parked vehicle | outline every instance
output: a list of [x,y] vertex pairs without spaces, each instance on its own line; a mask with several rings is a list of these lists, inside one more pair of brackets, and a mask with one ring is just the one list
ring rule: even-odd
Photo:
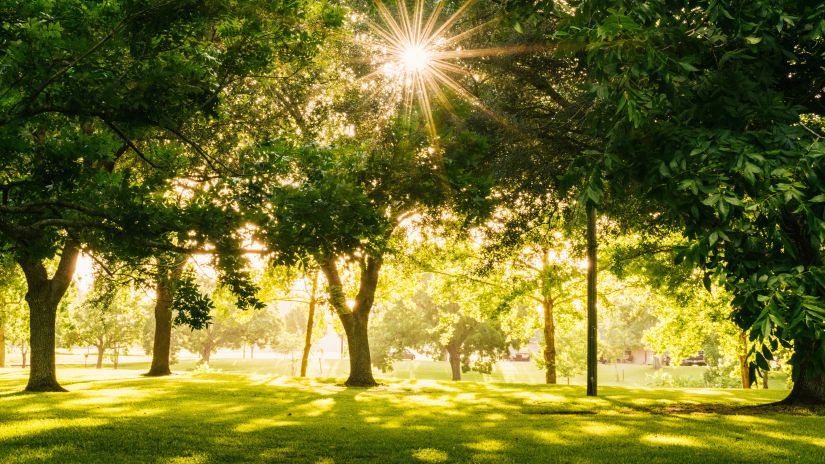
[[415,354],[411,351],[407,349],[403,349],[405,350],[400,351],[397,355],[398,358],[404,360],[414,360],[415,358]]
[[526,361],[530,361],[531,357],[531,353],[528,351],[517,351],[519,352],[512,353],[509,359],[512,361],[519,361],[521,362]]
[[706,366],[707,364],[704,355],[703,351],[700,351],[697,355],[691,356],[686,358],[681,361],[680,366]]

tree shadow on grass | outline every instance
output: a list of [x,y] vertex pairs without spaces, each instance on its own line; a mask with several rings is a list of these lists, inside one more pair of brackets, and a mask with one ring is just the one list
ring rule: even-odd
[[659,407],[642,408],[638,408],[639,411],[646,411],[655,414],[707,414],[730,415],[773,415],[777,414],[799,416],[825,416],[825,405],[815,405],[809,406],[780,404],[775,403],[760,405],[748,405],[744,406],[716,404],[682,404]]
[[[825,427],[819,417],[772,416],[770,421],[754,418],[682,413],[651,414],[652,408],[685,405],[676,391],[663,396],[667,403],[657,403],[655,392],[617,389],[592,402],[577,390],[551,387],[405,382],[367,389],[341,387],[329,380],[254,379],[236,375],[207,374],[168,379],[95,380],[76,385],[76,392],[57,395],[30,395],[0,399],[0,421],[19,432],[0,436],[0,462],[189,462],[193,463],[244,462],[348,463],[429,462],[521,463],[538,462],[741,462],[770,460],[819,463],[822,449],[812,444],[825,432]],[[788,441],[774,438],[765,443],[766,432],[789,429]],[[646,395],[653,406],[628,407],[634,395]],[[552,410],[556,413],[530,414],[530,408]],[[25,413],[32,404],[40,409]]]

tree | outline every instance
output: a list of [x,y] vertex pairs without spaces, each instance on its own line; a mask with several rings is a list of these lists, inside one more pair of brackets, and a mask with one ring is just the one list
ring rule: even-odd
[[308,309],[306,330],[305,331],[305,339],[301,361],[300,376],[305,377],[307,371],[309,356],[312,345],[312,341],[313,331],[315,327],[315,311],[318,304],[318,277],[319,272],[317,270],[312,274],[311,281],[311,289],[309,293]]
[[177,286],[181,279],[185,264],[185,260],[180,256],[173,256],[177,261],[164,261],[162,257],[158,259],[155,283],[156,300],[154,307],[154,332],[152,350],[152,361],[147,376],[160,376],[171,375],[170,363],[171,357],[171,343],[173,323],[173,310]]
[[21,347],[22,363],[25,368],[26,360],[25,346],[27,342],[28,334],[25,325],[25,303],[24,299],[25,289],[25,282],[15,263],[5,258],[0,264],[0,280],[3,284],[0,288],[0,367],[6,367],[6,345]]
[[[318,314],[316,310],[323,306],[325,302],[321,295],[321,274],[316,263],[311,261],[299,263],[295,267],[281,266],[269,267],[264,273],[261,279],[261,286],[263,291],[262,298],[267,301],[274,302],[286,302],[301,305],[292,307],[283,318],[285,331],[281,338],[273,346],[293,354],[297,345],[297,339],[301,339],[302,349],[299,375],[305,378],[309,363],[309,357],[313,342],[313,334],[316,329],[325,330],[325,319],[322,314]],[[306,305],[306,310],[301,308]]]
[[794,387],[786,403],[825,403],[825,359],[822,354],[823,309],[818,302],[823,297],[821,245],[824,231],[821,219],[823,134],[807,124],[822,115],[822,76],[825,6],[805,3],[779,4],[768,2],[690,2],[680,7],[684,14],[675,14],[670,5],[647,3],[644,8],[624,9],[621,2],[599,0],[574,3],[557,36],[562,42],[585,46],[576,49],[589,78],[584,87],[595,100],[588,127],[606,139],[601,165],[616,184],[640,186],[640,190],[661,201],[662,212],[682,226],[691,243],[681,256],[721,277],[734,299],[734,320],[755,340],[753,367],[765,368],[779,345],[795,347],[792,358]]
[[[312,259],[318,263],[327,283],[327,301],[335,310],[345,330],[350,354],[350,373],[347,386],[375,386],[371,368],[368,333],[369,315],[373,305],[381,268],[402,221],[413,214],[448,202],[450,188],[439,165],[449,157],[450,150],[445,150],[438,165],[433,164],[423,139],[410,139],[409,128],[396,124],[357,145],[345,144],[327,147],[307,145],[292,148],[292,155],[272,162],[277,169],[266,184],[250,185],[250,205],[268,205],[259,210],[260,239],[275,253],[276,262],[290,264],[302,259]],[[455,150],[453,167],[461,163],[460,158],[481,147],[469,138],[462,150]],[[357,283],[348,297],[343,269],[350,270]],[[288,172],[290,181],[285,184],[282,179]]]
[[568,238],[574,233],[569,225],[570,221],[569,212],[551,209],[558,208],[560,202],[544,197],[548,202],[544,208],[537,208],[534,202],[529,209],[538,210],[544,213],[534,215],[532,221],[521,223],[525,212],[511,207],[500,216],[512,215],[503,228],[499,222],[489,225],[487,229],[488,251],[490,255],[487,260],[497,261],[499,266],[504,262],[506,279],[511,287],[511,298],[518,300],[520,297],[540,306],[542,312],[544,343],[542,367],[545,371],[545,381],[549,384],[556,384],[557,349],[556,338],[557,331],[556,327],[557,311],[571,311],[570,302],[584,295],[581,246]]
[[68,324],[63,330],[63,342],[69,346],[94,346],[97,350],[96,369],[102,368],[105,352],[113,350],[114,367],[117,368],[117,359],[122,349],[126,351],[139,337],[141,328],[136,322],[143,311],[139,303],[140,299],[135,288],[126,287],[102,274],[99,269],[91,291],[84,300],[69,308]]
[[[157,251],[180,250],[188,241],[194,224],[183,221],[197,215],[183,215],[158,192],[174,178],[195,177],[228,165],[196,145],[186,134],[194,123],[215,117],[223,93],[232,82],[268,65],[272,56],[285,57],[298,50],[304,37],[298,29],[303,10],[300,2],[216,1],[206,5],[197,1],[88,2],[76,0],[58,2],[6,0],[0,4],[6,26],[0,33],[7,68],[0,77],[0,141],[6,161],[0,174],[2,195],[0,235],[4,250],[14,256],[27,278],[32,354],[28,391],[61,391],[54,369],[55,312],[71,281],[79,251],[88,248],[100,254],[143,260]],[[53,257],[59,261],[51,274],[45,263]],[[221,225],[215,220],[198,224]]]
[[[273,308],[263,308],[252,310],[245,310],[239,307],[229,291],[217,289],[212,295],[209,301],[209,320],[200,326],[194,326],[180,321],[181,313],[177,312],[176,325],[187,325],[191,330],[183,331],[181,344],[189,351],[200,354],[200,362],[208,363],[215,352],[221,348],[230,348],[237,349],[246,346],[262,348],[274,344],[284,332],[283,323],[278,313]],[[177,288],[179,292],[190,287],[188,285]],[[194,295],[202,297],[198,291],[194,289]],[[184,290],[185,294],[191,290]]]
[[486,318],[479,312],[454,302],[441,304],[433,300],[432,296],[420,290],[409,302],[397,302],[381,312],[379,321],[375,328],[374,335],[378,340],[376,364],[384,370],[391,369],[393,361],[408,347],[436,357],[447,356],[453,381],[461,380],[461,374],[471,370],[490,373],[496,362],[508,353],[508,347],[517,343],[509,338],[503,329],[500,321]]
[[529,299],[518,299],[526,292],[519,284],[519,276],[501,267],[489,271],[482,276],[476,272],[483,261],[478,257],[481,247],[451,225],[436,227],[416,223],[415,230],[420,237],[404,259],[400,259],[388,270],[392,281],[382,292],[382,311],[372,336],[377,340],[376,365],[385,370],[409,347],[436,357],[446,355],[451,367],[453,380],[460,380],[462,372],[473,370],[489,373],[497,361],[507,354],[510,347],[517,348],[534,334],[536,324],[536,312]]

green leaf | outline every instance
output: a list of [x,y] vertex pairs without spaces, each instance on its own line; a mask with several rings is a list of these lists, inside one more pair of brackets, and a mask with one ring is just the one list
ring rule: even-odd
[[691,72],[696,72],[700,70],[691,64],[686,62],[679,62],[678,64],[685,70]]
[[744,38],[748,44],[754,45],[760,43],[762,40],[763,39],[759,37],[749,36]]

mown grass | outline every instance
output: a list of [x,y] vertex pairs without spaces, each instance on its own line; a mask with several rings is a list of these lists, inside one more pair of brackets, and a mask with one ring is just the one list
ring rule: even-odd
[[[677,379],[684,379],[697,386],[701,386],[705,367],[668,366],[656,371],[652,366],[636,365],[632,364],[606,365],[598,364],[599,384],[607,386],[644,387],[651,386],[651,375],[666,373]],[[209,363],[209,368],[229,373],[294,376],[299,372],[300,360],[280,359],[264,359],[216,358]],[[534,362],[516,362],[502,361],[497,363],[490,374],[467,372],[462,375],[463,380],[477,382],[529,383],[544,384],[545,378],[544,371],[538,368]],[[445,361],[411,360],[395,361],[393,370],[378,374],[386,379],[411,380],[451,380],[450,365]],[[349,367],[348,360],[325,359],[321,361],[313,360],[309,363],[308,377],[346,377]],[[785,389],[785,375],[781,372],[772,372],[770,382],[770,389]],[[174,371],[191,371],[198,368],[199,362],[195,360],[184,360],[173,366]],[[148,370],[149,362],[131,362],[121,364],[122,369]],[[580,374],[569,379],[571,385],[584,385],[586,381],[584,375]],[[567,385],[568,379],[560,376],[558,383]]]
[[125,462],[186,463],[249,462],[367,463],[371,462],[578,463],[594,462],[637,463],[825,462],[825,417],[811,412],[752,408],[782,398],[784,391],[690,390],[603,387],[599,398],[587,398],[582,387],[435,381],[389,381],[375,389],[344,388],[335,380],[299,380],[279,376],[187,373],[161,379],[140,377],[137,371],[63,369],[59,375],[70,393],[20,394],[26,375],[19,370],[0,370],[0,463]]

